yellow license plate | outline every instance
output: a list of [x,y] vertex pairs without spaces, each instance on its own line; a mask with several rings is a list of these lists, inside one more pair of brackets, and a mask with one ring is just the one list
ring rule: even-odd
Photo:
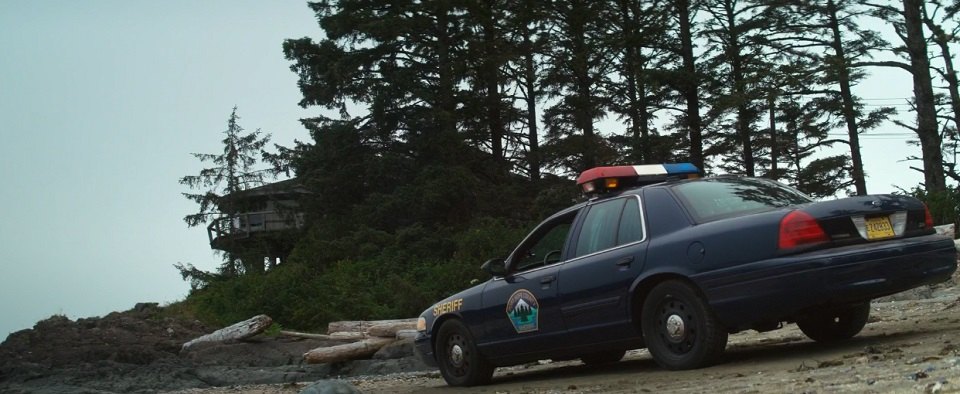
[[890,221],[888,217],[877,217],[873,218],[865,218],[865,224],[867,235],[867,239],[870,240],[880,239],[894,237],[895,234]]

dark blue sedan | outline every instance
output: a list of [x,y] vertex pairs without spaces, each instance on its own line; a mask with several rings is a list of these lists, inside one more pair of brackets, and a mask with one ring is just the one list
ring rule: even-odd
[[935,234],[928,209],[916,198],[892,195],[872,195],[817,202],[789,187],[767,179],[732,177],[695,178],[698,170],[690,165],[600,167],[587,171],[577,180],[584,190],[597,196],[557,213],[536,227],[507,258],[487,261],[482,268],[493,278],[433,305],[420,316],[416,349],[425,362],[438,366],[447,383],[458,387],[488,383],[495,368],[540,359],[581,359],[587,365],[620,361],[626,350],[646,347],[656,362],[667,369],[692,369],[715,363],[723,353],[729,334],[749,329],[768,331],[794,321],[810,339],[826,342],[847,339],[859,333],[868,319],[871,299],[948,279],[957,268],[957,254],[952,238]]

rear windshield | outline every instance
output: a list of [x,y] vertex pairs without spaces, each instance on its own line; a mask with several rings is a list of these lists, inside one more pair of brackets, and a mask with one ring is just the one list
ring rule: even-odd
[[773,181],[753,178],[722,178],[709,178],[677,184],[671,187],[697,222],[705,222],[723,218],[771,210],[781,207],[807,203],[813,200],[796,190]]

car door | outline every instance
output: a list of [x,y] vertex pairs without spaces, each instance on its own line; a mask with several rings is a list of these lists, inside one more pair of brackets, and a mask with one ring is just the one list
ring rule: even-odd
[[507,259],[508,274],[501,278],[494,278],[483,290],[483,314],[484,328],[482,338],[478,340],[478,345],[487,357],[516,357],[525,354],[546,352],[561,346],[559,340],[564,331],[563,321],[560,314],[557,296],[558,274],[565,248],[577,211],[571,211],[548,220],[536,228]]
[[629,288],[643,268],[647,243],[639,196],[630,195],[624,197],[601,202],[590,206],[580,226],[579,231],[571,247],[573,251],[561,269],[559,290],[562,315],[570,337],[585,342],[602,342],[638,335],[631,323]]

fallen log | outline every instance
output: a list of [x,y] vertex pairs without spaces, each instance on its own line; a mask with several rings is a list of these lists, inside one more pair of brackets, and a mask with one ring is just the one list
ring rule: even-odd
[[418,331],[414,329],[410,330],[400,330],[396,332],[396,338],[397,340],[408,339],[412,339],[417,337]]
[[385,345],[395,341],[394,338],[371,337],[361,341],[328,347],[322,347],[311,350],[303,355],[304,361],[311,364],[326,363],[331,363],[370,357]]
[[395,319],[387,320],[365,321],[338,321],[329,323],[327,333],[330,334],[337,332],[364,332],[373,326],[380,325],[384,325],[398,323],[412,322],[415,326],[417,319],[415,318],[408,319]]
[[249,319],[215,331],[184,343],[181,348],[181,352],[186,350],[191,347],[201,343],[222,342],[233,340],[242,340],[256,335],[267,329],[273,322],[269,316],[265,315],[258,315]]
[[380,323],[372,325],[364,332],[371,336],[382,337],[396,337],[398,331],[405,330],[416,330],[416,320],[406,321],[402,321],[387,323]]
[[368,337],[362,333],[350,332],[338,332],[331,334],[323,334],[307,333],[285,330],[280,330],[280,335],[310,339],[326,340],[349,341],[361,340]]

